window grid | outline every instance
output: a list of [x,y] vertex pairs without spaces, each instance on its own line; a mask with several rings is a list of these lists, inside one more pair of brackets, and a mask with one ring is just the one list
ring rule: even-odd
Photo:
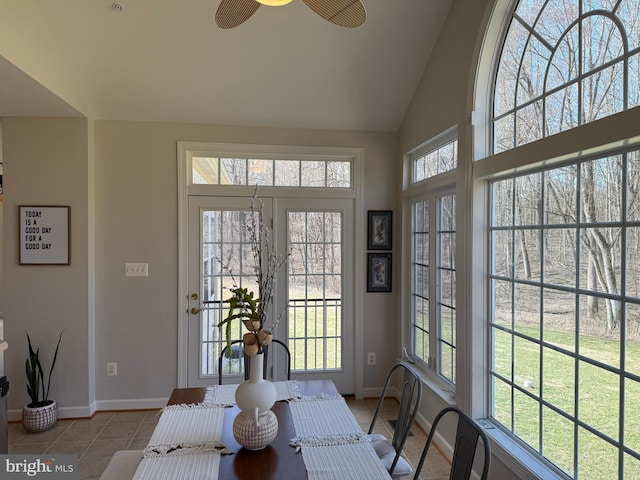
[[437,316],[438,320],[438,352],[439,356],[438,371],[445,379],[454,384],[457,382],[455,373],[456,365],[456,284],[455,253],[456,239],[455,220],[456,204],[454,195],[438,198],[438,228],[437,232],[438,254],[438,262],[436,266],[438,278]]
[[413,354],[426,364],[430,365],[430,349],[429,282],[429,200],[416,202],[413,207],[413,230],[412,234],[413,240],[412,268],[413,286],[412,292],[413,306],[412,320],[413,334]]
[[[201,314],[202,321],[201,340],[201,376],[217,375],[218,366],[217,360],[226,343],[224,330],[217,325],[228,315],[228,307],[224,302],[224,298],[230,288],[237,286],[241,288],[255,284],[255,275],[253,267],[253,257],[250,253],[251,246],[244,227],[251,211],[225,211],[205,210],[201,212],[202,236],[202,260],[201,283],[203,290],[201,294],[203,308]],[[236,374],[240,372],[242,365],[237,362],[223,362],[223,373]],[[231,340],[242,339],[243,329],[241,323],[237,322]],[[236,273],[230,275],[229,269]]]
[[[636,478],[640,476],[640,417],[637,406],[640,401],[640,296],[638,290],[640,271],[636,256],[640,250],[640,219],[637,212],[640,151],[636,150],[492,182],[491,255],[490,271],[492,316],[490,321],[492,347],[491,382],[491,416],[505,428],[571,476],[601,478]],[[600,271],[595,279],[589,275],[591,268]],[[596,328],[598,319],[605,327]]]
[[192,156],[192,175],[191,180],[193,185],[246,185],[295,187],[314,188],[350,188],[352,184],[352,161],[322,160],[287,160],[263,158],[237,158]]
[[412,155],[413,173],[413,182],[416,183],[431,177],[453,170],[457,169],[458,147],[458,141],[455,139],[434,149],[420,150]]
[[536,2],[520,1],[507,34],[496,77],[494,96],[493,126],[494,130],[494,152],[498,153],[639,105],[637,81],[639,69],[637,58],[640,51],[640,2],[633,0],[618,2],[597,2],[582,0],[575,3],[580,9],[574,9],[564,2]]
[[413,278],[412,301],[413,307],[412,322],[413,354],[420,360],[435,370],[437,374],[453,385],[456,380],[456,303],[455,236],[455,195],[445,195],[415,202],[413,206],[413,221],[412,274]]
[[292,360],[292,370],[297,371],[330,370],[338,370],[342,368],[342,260],[342,213],[329,211],[303,212],[289,211],[288,216],[289,245],[291,253],[288,264],[289,304],[288,310],[289,320],[289,344]]

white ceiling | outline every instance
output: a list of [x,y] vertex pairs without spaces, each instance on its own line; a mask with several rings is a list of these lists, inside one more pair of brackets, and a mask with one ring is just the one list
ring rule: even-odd
[[[61,62],[62,80],[75,98],[65,98],[85,116],[96,119],[182,122],[232,125],[379,131],[397,131],[420,79],[452,0],[363,0],[368,18],[362,26],[352,29],[335,26],[318,16],[300,0],[283,7],[260,7],[253,17],[235,29],[223,30],[215,25],[214,16],[220,0],[119,0],[125,9],[119,13],[112,8],[113,0],[59,0],[55,2],[30,0],[33,8],[14,7],[16,14],[10,21],[32,26],[36,21],[46,25],[30,40],[42,59]],[[74,115],[78,112],[4,58],[0,56],[0,115]],[[11,7],[4,7],[3,16],[11,13]],[[17,67],[23,67],[15,56]]]

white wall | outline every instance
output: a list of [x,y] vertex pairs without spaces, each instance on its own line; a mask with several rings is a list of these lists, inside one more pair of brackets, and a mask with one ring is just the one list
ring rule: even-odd
[[[95,123],[96,259],[96,394],[99,406],[135,405],[135,399],[164,399],[176,385],[177,371],[177,171],[176,154],[178,141],[190,141],[352,147],[363,147],[365,152],[365,209],[397,209],[397,182],[387,181],[400,175],[392,163],[397,151],[396,134],[247,128],[157,123],[99,121]],[[395,294],[369,294],[358,292],[367,296],[364,314],[366,351],[378,351],[378,366],[364,368],[364,387],[378,387],[383,381],[386,371],[397,355],[399,317],[394,314]],[[149,264],[149,277],[124,277],[124,262],[144,262]],[[118,377],[106,377],[105,363],[109,361],[118,361]],[[366,256],[365,245],[358,245],[356,254]]]
[[[50,363],[59,331],[65,330],[51,386],[51,396],[60,403],[62,415],[76,416],[88,413],[88,407],[92,400],[89,396],[89,345],[94,341],[89,336],[88,280],[90,276],[88,256],[87,160],[88,156],[87,121],[82,119],[27,118],[4,118],[3,123],[3,156],[5,177],[12,179],[4,184],[3,266],[4,286],[2,293],[4,306],[4,334],[10,348],[5,351],[5,372],[11,384],[8,409],[19,409],[28,399],[24,385],[24,364],[27,354],[26,330],[34,343],[41,348],[41,357]],[[70,205],[71,249],[71,265],[19,265],[18,246],[18,205]]]
[[[199,125],[101,121],[42,118],[5,118],[3,152],[6,176],[12,180],[5,186],[4,271],[5,332],[11,346],[5,357],[8,377],[13,385],[8,409],[15,420],[27,399],[23,371],[26,353],[25,328],[45,355],[52,353],[59,330],[66,328],[50,392],[60,405],[61,416],[86,416],[98,408],[133,408],[163,404],[177,382],[177,141],[186,141],[343,146],[363,147],[365,151],[365,209],[397,209],[397,182],[387,181],[399,175],[392,162],[397,150],[396,134],[236,128]],[[20,204],[71,205],[71,264],[67,266],[18,266],[17,213]],[[364,388],[377,388],[397,354],[399,316],[395,315],[396,294],[365,294],[364,310],[366,351],[378,351],[378,365],[364,369]],[[148,262],[149,278],[124,278],[124,262]],[[105,362],[118,361],[118,377],[106,377]],[[357,255],[366,255],[364,246],[358,246]]]
[[[453,126],[458,125],[460,138],[464,141],[466,130],[469,126],[466,119],[469,114],[467,94],[469,79],[475,74],[474,53],[476,42],[484,29],[485,10],[494,0],[454,0],[435,47],[431,53],[430,59],[404,120],[399,133],[399,145],[401,154],[406,152]],[[464,145],[460,147],[462,155]]]

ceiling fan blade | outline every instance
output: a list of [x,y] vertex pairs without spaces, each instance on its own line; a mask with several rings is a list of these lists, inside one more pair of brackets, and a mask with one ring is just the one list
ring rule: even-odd
[[261,4],[255,0],[222,0],[216,12],[215,19],[216,23],[220,28],[227,29],[233,28],[241,24],[250,18],[255,12]]
[[356,27],[362,24],[366,18],[366,12],[361,0],[303,0],[306,5],[319,15],[330,22],[340,26],[349,27]]

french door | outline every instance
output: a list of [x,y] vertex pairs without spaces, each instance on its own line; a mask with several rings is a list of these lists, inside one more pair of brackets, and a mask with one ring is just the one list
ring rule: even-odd
[[[291,354],[292,379],[331,378],[342,393],[354,393],[353,302],[344,300],[353,298],[353,200],[278,199],[262,198],[264,225],[273,226],[272,239],[282,255],[289,255],[288,265],[279,270],[270,318],[279,320],[274,336],[288,344]],[[218,377],[218,358],[225,343],[224,332],[216,326],[226,315],[227,309],[224,300],[229,297],[229,287],[240,286],[258,293],[250,243],[246,229],[246,220],[251,213],[249,197],[188,196],[187,282],[188,286],[187,332],[187,381],[189,387],[216,384]],[[230,361],[222,368],[227,381],[241,381],[240,371]],[[243,332],[239,323],[233,327],[233,337],[240,338]],[[284,360],[274,351],[275,372],[282,371],[277,365]]]

